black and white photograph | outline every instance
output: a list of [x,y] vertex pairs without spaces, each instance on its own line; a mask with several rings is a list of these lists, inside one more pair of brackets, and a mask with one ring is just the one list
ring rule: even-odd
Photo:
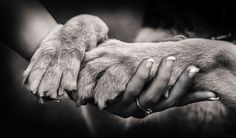
[[208,138],[236,138],[236,22],[235,18],[236,0],[128,0],[1,0],[0,5],[0,24],[1,100],[1,127],[0,132],[3,137],[51,137],[96,138]]

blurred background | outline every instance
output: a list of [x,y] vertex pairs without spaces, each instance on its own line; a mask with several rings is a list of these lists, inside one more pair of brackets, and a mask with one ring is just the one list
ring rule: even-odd
[[[103,20],[107,23],[110,30],[110,37],[122,40],[128,42],[132,42],[142,27],[159,27],[167,29],[175,29],[181,34],[183,34],[189,37],[195,37],[190,32],[194,32],[202,37],[209,38],[230,34],[230,37],[224,38],[228,41],[235,41],[235,14],[236,2],[233,0],[215,1],[197,0],[178,0],[174,1],[168,0],[144,1],[138,1],[132,0],[128,1],[122,0],[113,1],[109,0],[102,0],[98,1],[92,0],[62,0],[58,1],[54,0],[40,0],[40,1],[52,15],[58,23],[64,23],[69,19],[76,15],[85,13],[99,16]],[[28,65],[27,61],[4,44],[0,42],[1,48],[0,52],[1,76],[1,101],[0,108],[2,117],[1,118],[1,134],[7,134],[8,136],[12,136],[16,134],[19,136],[43,136],[48,135],[57,136],[70,135],[84,137],[88,137],[88,131],[83,120],[80,115],[80,109],[76,109],[74,104],[72,102],[60,103],[48,103],[44,105],[39,105],[37,99],[24,88],[22,84],[22,74]],[[8,130],[13,130],[10,132],[6,131]]]

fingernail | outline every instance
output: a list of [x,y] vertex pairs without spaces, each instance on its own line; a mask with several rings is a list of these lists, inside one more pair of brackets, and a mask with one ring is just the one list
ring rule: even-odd
[[155,60],[151,58],[147,60],[146,66],[148,69],[151,68],[154,61]]
[[164,97],[167,98],[169,97],[169,90],[168,90],[164,93]]
[[211,101],[215,101],[219,100],[219,97],[212,97],[207,100]]
[[167,58],[167,62],[169,60],[175,61],[177,59],[173,56],[171,56]]
[[192,78],[194,76],[196,76],[194,75],[198,73],[200,69],[194,66],[189,66],[187,70],[188,70],[189,74],[189,77]]
[[167,58],[167,62],[166,63],[168,67],[172,67],[174,62],[175,62],[176,58],[173,56],[171,56]]

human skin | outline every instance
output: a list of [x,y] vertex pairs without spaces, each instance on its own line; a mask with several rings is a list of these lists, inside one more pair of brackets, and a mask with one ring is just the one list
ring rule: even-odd
[[[24,1],[20,2],[14,1],[9,1],[5,2],[1,2],[1,6],[2,14],[4,19],[1,23],[4,27],[3,29],[5,33],[1,38],[2,42],[3,42],[9,46],[19,54],[29,61],[31,57],[38,47],[40,43],[43,39],[54,27],[58,25],[56,22],[43,6],[39,2],[35,1]],[[114,106],[112,111],[110,106],[109,111],[117,114],[118,115],[130,116],[134,109],[139,110],[134,102],[136,100],[132,98],[128,95],[134,95],[131,93],[136,93],[136,98],[142,90],[138,87],[142,85],[136,85],[139,84],[145,85],[145,79],[136,79],[142,77],[142,72],[138,72],[134,77],[129,86],[137,86],[133,92],[129,92],[129,87],[123,96],[125,100]],[[124,109],[120,111],[115,107],[128,107],[123,103],[131,102],[132,107],[130,111],[124,115]],[[208,99],[210,95],[207,95],[203,98],[196,97],[195,101]],[[146,104],[144,103],[148,103],[144,100],[146,96],[141,96],[140,102]],[[189,85],[190,79],[183,84]],[[141,70],[146,67],[140,66]],[[164,66],[163,70],[169,69]],[[162,79],[156,79],[162,82]],[[168,72],[171,72],[170,68]],[[155,91],[158,91],[157,87]],[[14,41],[11,40],[14,39]],[[165,76],[168,77],[168,75]],[[162,86],[165,87],[167,86]],[[138,92],[135,91],[140,91]],[[118,108],[121,109],[123,108]]]

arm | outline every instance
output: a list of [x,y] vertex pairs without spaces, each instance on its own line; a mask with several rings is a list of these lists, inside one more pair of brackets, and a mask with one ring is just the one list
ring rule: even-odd
[[[1,41],[2,41],[8,45],[18,53],[22,56],[28,60],[30,59],[34,52],[37,48],[41,41],[48,32],[51,32],[52,28],[58,24],[56,22],[41,4],[36,1],[29,1],[19,2],[17,3],[12,0],[4,3],[2,1],[0,7],[2,9],[1,16],[2,14],[2,19],[4,19],[1,23],[2,28],[3,32],[1,34]],[[131,98],[123,98],[127,100],[124,101],[133,101],[133,99]],[[137,89],[139,90],[140,85],[137,85]],[[140,76],[139,72],[138,74],[133,77],[136,78],[135,76]],[[136,86],[131,83],[129,84],[132,85],[136,88]],[[51,85],[49,86],[53,86],[55,85]],[[123,102],[121,103],[125,103],[127,102]],[[129,91],[129,89],[126,90]],[[129,93],[126,94],[129,95]],[[137,81],[132,81],[135,82]],[[128,96],[123,96],[126,97]]]
[[19,54],[29,61],[34,52],[37,48],[42,39],[53,27],[57,25],[56,21],[54,19],[48,12],[38,1],[34,0],[26,0],[20,1],[10,0],[8,1],[1,1],[0,5],[1,13],[1,41],[12,48],[14,50]]

